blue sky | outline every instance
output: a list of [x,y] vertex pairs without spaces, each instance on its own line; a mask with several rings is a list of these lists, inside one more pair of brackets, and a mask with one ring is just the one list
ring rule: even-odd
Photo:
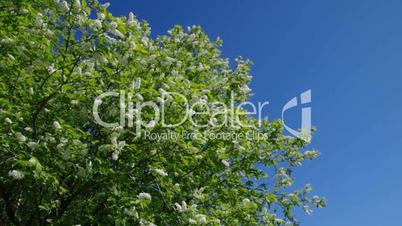
[[[298,215],[303,225],[314,226],[364,225],[369,226],[400,226],[402,221],[399,217],[402,203],[402,18],[402,0],[368,0],[364,1],[350,0],[324,1],[320,0],[288,1],[271,0],[251,1],[234,0],[230,1],[205,0],[201,1],[187,1],[120,0],[112,2],[110,9],[116,15],[127,15],[131,10],[141,19],[147,20],[151,24],[153,36],[163,34],[176,23],[185,26],[196,24],[201,25],[206,33],[214,40],[218,35],[224,40],[223,56],[233,58],[239,55],[249,58],[254,62],[252,69],[253,81],[251,85],[254,94],[252,101],[270,101],[267,113],[271,119],[280,117],[282,106],[290,99],[309,89],[312,89],[312,120],[317,129],[313,141],[309,147],[319,149],[322,154],[317,160],[305,163],[295,174],[298,185],[312,182],[316,193],[327,197],[328,208],[316,210],[312,216]],[[298,115],[299,108],[290,115]],[[297,126],[294,121],[289,123],[293,126]]]

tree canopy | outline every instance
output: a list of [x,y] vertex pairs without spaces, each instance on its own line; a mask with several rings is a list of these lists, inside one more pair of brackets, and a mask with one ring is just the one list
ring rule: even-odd
[[[261,122],[248,114],[229,114],[212,117],[223,107],[215,102],[230,106],[231,102],[241,103],[249,98],[251,92],[247,85],[251,79],[249,68],[252,62],[238,57],[232,66],[220,53],[221,39],[211,40],[197,25],[187,29],[177,26],[155,39],[150,37],[150,28],[145,21],[140,22],[131,12],[127,17],[115,17],[108,9],[108,3],[102,4],[92,0],[79,1],[21,0],[22,1],[0,1],[0,172],[0,224],[29,225],[93,225],[190,225],[298,225],[293,213],[295,208],[301,208],[309,215],[312,211],[310,206],[325,207],[325,199],[310,194],[312,187],[308,184],[300,188],[293,188],[292,171],[306,160],[314,159],[319,153],[315,150],[303,150],[308,143],[302,139],[284,135],[282,123],[278,120]],[[190,103],[204,103],[195,108],[195,114],[207,107],[211,110],[209,114],[199,114],[196,118],[197,122],[237,121],[252,126],[241,126],[228,123],[218,126],[196,126],[188,120],[175,127],[162,126],[162,121],[152,121],[154,110],[145,106],[140,113],[136,103],[152,101],[165,108],[164,119],[170,123],[177,123],[187,110],[183,98]],[[131,118],[134,126],[103,127],[94,120],[94,102],[99,103],[99,114],[104,122],[120,122],[121,109],[126,109],[123,120],[127,123]],[[190,136],[178,136],[173,139],[151,139],[143,134],[150,133],[194,134]],[[101,93],[117,91],[127,97],[122,104],[117,97],[97,98]],[[208,135],[220,132],[237,135],[231,139]],[[146,126],[138,122],[139,118],[150,123]]]

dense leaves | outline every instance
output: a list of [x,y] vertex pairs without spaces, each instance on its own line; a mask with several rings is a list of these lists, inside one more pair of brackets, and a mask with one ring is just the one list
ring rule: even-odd
[[[236,126],[229,123],[218,127],[198,127],[187,121],[176,127],[163,127],[159,121],[151,128],[140,127],[139,137],[135,127],[104,128],[94,121],[92,108],[97,95],[109,91],[122,91],[132,95],[132,102],[151,101],[163,103],[166,108],[166,121],[176,123],[186,109],[177,94],[161,100],[164,93],[173,92],[183,95],[191,102],[202,100],[214,111],[218,111],[215,101],[230,105],[232,92],[236,103],[247,100],[250,90],[247,85],[251,78],[249,71],[250,61],[237,58],[232,68],[228,60],[220,57],[221,40],[212,41],[196,26],[187,29],[177,26],[155,40],[150,37],[150,29],[146,22],[139,22],[132,13],[125,17],[115,17],[107,10],[108,4],[101,4],[95,1],[22,0],[20,1],[0,1],[0,157],[0,224],[31,225],[72,225],[76,224],[123,225],[180,225],[197,224],[220,225],[296,225],[297,221],[291,211],[298,206],[310,215],[310,205],[325,207],[325,200],[316,196],[310,197],[311,185],[292,191],[292,171],[305,160],[316,158],[318,151],[301,151],[307,143],[299,138],[284,136],[281,121],[259,123],[253,117],[245,115],[240,117],[241,122],[252,126]],[[101,106],[102,119],[108,122],[119,121],[119,105],[114,98],[106,98]],[[193,136],[181,136],[176,139],[149,139],[143,136],[146,132],[158,133],[197,134]],[[235,134],[237,138],[229,139],[207,135],[221,132]],[[153,112],[143,110],[143,120],[151,119]],[[235,121],[234,115],[228,115],[227,121]],[[209,120],[211,116],[203,116],[197,120]],[[257,134],[251,138],[247,134]]]

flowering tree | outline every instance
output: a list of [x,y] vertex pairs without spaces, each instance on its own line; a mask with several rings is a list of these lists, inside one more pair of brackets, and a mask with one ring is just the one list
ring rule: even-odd
[[[232,69],[228,61],[220,57],[221,40],[212,41],[196,26],[184,30],[178,25],[156,40],[150,39],[150,29],[146,22],[139,22],[132,13],[125,17],[115,17],[107,10],[108,4],[101,4],[94,0],[85,1],[21,0],[22,1],[0,1],[0,122],[1,157],[0,168],[0,224],[31,225],[53,224],[58,225],[89,224],[112,225],[180,225],[197,224],[220,225],[296,225],[297,221],[291,212],[296,207],[301,207],[310,215],[310,206],[325,207],[324,199],[309,195],[312,189],[310,185],[295,190],[291,189],[293,169],[307,159],[312,159],[319,155],[317,151],[300,151],[308,143],[301,139],[283,135],[281,121],[262,122],[246,114],[227,114],[216,117],[210,116],[217,111],[216,101],[229,105],[233,99],[237,104],[247,99],[250,91],[247,85],[251,78],[249,74],[249,61],[238,58]],[[188,112],[183,98],[204,104],[191,110],[193,116],[207,106],[212,109],[210,114],[198,114],[197,122],[237,121],[250,126],[241,126],[225,123],[220,126],[197,126],[187,120],[174,127],[163,126],[161,121],[152,120],[154,110],[133,108],[132,103],[153,101],[166,108],[164,118],[169,123],[176,123],[184,112]],[[94,121],[94,102],[99,106],[98,113],[105,122],[121,121],[120,109],[130,109],[122,120],[135,119],[138,130],[122,126],[104,127]],[[145,132],[191,134],[195,136],[182,136],[175,139],[149,139],[143,136]],[[99,94],[117,90],[122,91],[131,98],[116,105],[116,97],[96,99]],[[206,135],[218,132],[236,134],[236,140]],[[150,121],[145,127],[139,120]],[[258,135],[250,139],[249,133]],[[175,93],[182,95],[164,95]]]

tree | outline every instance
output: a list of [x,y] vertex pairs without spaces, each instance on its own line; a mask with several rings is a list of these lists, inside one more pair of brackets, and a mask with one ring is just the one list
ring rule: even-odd
[[[101,4],[96,1],[23,0],[19,1],[0,1],[0,52],[0,105],[1,111],[0,224],[31,225],[115,224],[122,225],[185,225],[189,224],[230,225],[297,225],[292,212],[295,207],[300,207],[310,214],[310,205],[325,207],[325,199],[309,195],[312,189],[309,184],[299,190],[291,190],[293,169],[307,159],[313,159],[319,154],[316,150],[302,152],[307,142],[299,138],[284,135],[280,120],[262,123],[239,108],[237,113],[211,117],[223,106],[216,106],[216,101],[229,105],[232,100],[239,104],[249,97],[250,61],[237,58],[235,67],[231,67],[228,60],[220,57],[221,40],[211,41],[199,26],[194,26],[185,31],[177,25],[166,34],[155,39],[150,38],[150,29],[146,22],[139,22],[131,12],[127,17],[115,17],[107,10],[108,4]],[[239,126],[228,123],[220,126],[197,127],[188,120],[173,127],[163,126],[161,121],[152,120],[154,113],[153,108],[143,107],[140,112],[130,104],[152,101],[166,108],[164,118],[168,123],[177,123],[183,114],[189,111],[183,99],[204,103],[191,110],[198,122],[238,121],[251,126]],[[94,120],[94,102],[100,105],[99,114],[104,122],[117,122],[121,119],[119,109],[130,109],[122,120],[135,119],[135,127],[120,126],[108,127],[102,126]],[[151,132],[157,134],[192,134],[192,136],[179,136],[174,139],[151,139],[143,136]],[[100,94],[116,90],[130,98],[117,105],[119,97],[97,98]],[[236,135],[232,140],[208,135],[219,132]],[[139,124],[138,118],[150,123],[146,126]],[[208,108],[212,109],[209,114],[198,114]],[[247,133],[256,135],[251,140]]]

